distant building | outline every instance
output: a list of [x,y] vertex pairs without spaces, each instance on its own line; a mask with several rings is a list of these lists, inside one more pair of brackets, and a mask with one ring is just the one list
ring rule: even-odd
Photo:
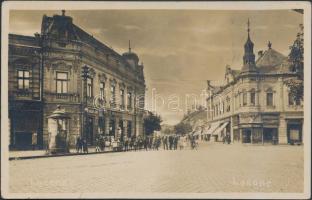
[[[61,15],[54,15],[53,17],[43,16],[41,27],[41,34],[35,34],[35,37],[9,34],[9,98],[10,140],[10,148],[28,148],[31,144],[32,133],[37,132],[38,136],[37,143],[41,148],[46,146],[48,138],[47,118],[59,105],[70,113],[70,123],[69,127],[70,144],[74,145],[77,136],[86,137],[88,143],[92,145],[97,134],[103,134],[117,137],[138,135],[143,134],[143,124],[145,85],[143,69],[143,64],[139,64],[139,57],[131,50],[129,41],[129,51],[121,55],[114,51],[74,24],[72,18],[66,15],[64,10]],[[88,67],[88,77],[85,82],[81,75],[84,66]],[[83,124],[87,124],[84,130]]]
[[208,110],[207,116],[209,127],[205,132],[211,136],[214,140],[221,140],[226,134],[230,134],[232,142],[253,143],[263,143],[276,141],[281,144],[285,144],[295,142],[302,142],[303,136],[303,102],[295,102],[289,94],[288,87],[283,83],[286,79],[298,76],[297,72],[291,70],[287,57],[278,52],[272,48],[272,44],[269,42],[267,51],[259,52],[257,61],[253,50],[254,45],[249,34],[249,21],[248,24],[248,36],[244,48],[243,67],[239,70],[234,70],[229,66],[226,67],[225,78],[225,84],[221,86],[214,86],[208,81],[208,96],[207,100]]

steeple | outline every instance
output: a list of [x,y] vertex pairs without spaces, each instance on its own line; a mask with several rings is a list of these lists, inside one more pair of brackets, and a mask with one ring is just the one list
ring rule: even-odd
[[129,42],[129,53],[131,53],[131,48],[130,39]]
[[242,71],[243,72],[255,71],[256,70],[255,61],[255,56],[253,52],[253,49],[254,45],[250,38],[250,22],[248,18],[247,27],[247,31],[248,35],[247,40],[244,46],[243,66]]

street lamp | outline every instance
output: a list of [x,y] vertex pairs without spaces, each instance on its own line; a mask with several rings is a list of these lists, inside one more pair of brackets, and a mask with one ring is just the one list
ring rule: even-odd
[[87,81],[90,76],[89,74],[90,70],[88,66],[86,65],[82,67],[81,73],[81,77],[82,77],[84,82],[83,83],[83,90],[84,100],[82,104],[82,108],[80,109],[84,110],[82,112],[83,126],[82,131],[83,129],[83,134],[80,134],[84,137],[82,138],[88,139],[86,138],[87,126],[87,114],[88,110],[87,103]]

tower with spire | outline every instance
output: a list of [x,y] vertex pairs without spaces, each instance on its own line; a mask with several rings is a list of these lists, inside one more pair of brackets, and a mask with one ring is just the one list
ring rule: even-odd
[[245,72],[253,72],[257,71],[257,69],[255,63],[255,55],[253,51],[254,44],[253,43],[250,38],[250,22],[248,18],[247,27],[248,37],[246,42],[244,46],[244,50],[243,63],[242,73]]

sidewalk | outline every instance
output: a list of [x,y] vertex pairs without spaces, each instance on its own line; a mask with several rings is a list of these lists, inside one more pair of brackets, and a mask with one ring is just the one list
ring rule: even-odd
[[9,160],[15,160],[30,159],[39,158],[56,157],[67,156],[82,155],[97,154],[102,153],[106,153],[121,152],[123,151],[114,151],[110,148],[106,148],[105,151],[100,152],[96,152],[95,149],[95,147],[88,147],[88,153],[76,153],[76,149],[70,149],[70,153],[62,154],[47,154],[46,150],[34,150],[16,151],[9,151]]

